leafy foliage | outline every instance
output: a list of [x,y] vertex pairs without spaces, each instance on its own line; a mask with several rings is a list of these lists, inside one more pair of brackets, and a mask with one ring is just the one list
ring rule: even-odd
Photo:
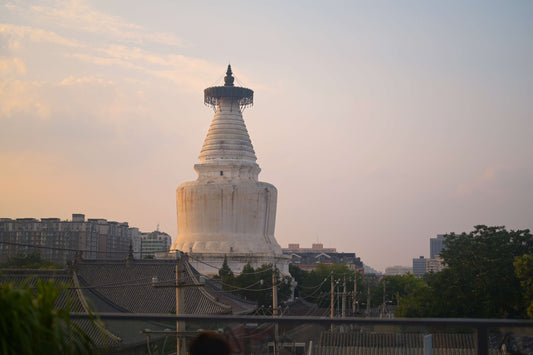
[[291,278],[287,276],[282,276],[278,269],[273,267],[270,263],[255,269],[249,264],[244,265],[242,272],[239,275],[235,276],[229,267],[225,258],[222,268],[219,271],[219,277],[223,284],[224,289],[229,292],[236,294],[248,300],[257,302],[259,306],[271,307],[273,300],[273,272],[278,294],[278,304],[288,300],[291,294],[290,285]]
[[10,284],[0,284],[0,353],[5,354],[92,354],[96,353],[96,347],[89,337],[75,324],[69,319],[69,309],[57,309],[55,305],[58,298],[63,290],[62,286],[40,280],[34,291],[28,287],[22,288],[17,288]]
[[389,288],[392,295],[395,295],[394,299],[397,306],[395,310],[395,315],[399,317],[423,317],[433,313],[431,309],[432,305],[433,289],[427,284],[425,280],[418,278],[412,274],[407,275],[388,277],[390,284]]
[[530,300],[532,295],[528,295],[527,291],[532,283],[531,264],[529,259],[533,253],[533,237],[528,230],[507,231],[504,227],[489,227],[482,225],[474,227],[474,231],[457,235],[453,233],[445,236],[445,248],[440,254],[447,268],[427,277],[427,287],[420,286],[419,290],[407,296],[397,311],[397,315],[405,316],[446,317],[503,318],[511,317],[516,318],[527,316],[525,300]]
[[1,268],[32,269],[58,269],[63,268],[63,265],[53,263],[49,261],[42,258],[39,251],[35,250],[28,254],[18,254],[11,257],[8,260],[5,264],[0,265]]
[[[355,272],[349,269],[346,264],[325,264],[319,263],[315,269],[310,271],[305,271],[294,265],[290,265],[289,270],[297,283],[295,292],[295,296],[300,297],[310,302],[318,304],[321,307],[329,307],[331,299],[331,278],[333,275],[334,287],[339,292],[343,292],[339,288],[343,286],[344,280],[346,278],[346,286],[348,291],[353,290],[355,277]],[[366,285],[363,285],[361,274],[357,274],[357,287],[360,291],[359,294],[366,294]]]
[[524,255],[516,258],[514,264],[516,274],[520,281],[522,288],[523,292],[524,304],[527,309],[527,313],[529,318],[533,318],[533,255],[529,254]]

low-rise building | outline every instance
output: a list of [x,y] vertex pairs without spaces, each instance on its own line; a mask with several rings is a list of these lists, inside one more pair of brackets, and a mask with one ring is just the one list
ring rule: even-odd
[[433,258],[427,259],[426,264],[426,272],[433,272],[435,273],[440,271],[444,269],[444,265],[442,260],[439,255],[435,255],[435,258]]
[[385,270],[385,274],[386,276],[405,275],[409,273],[413,273],[413,267],[395,265],[397,266],[395,266],[387,267]]
[[172,243],[171,236],[165,233],[159,231],[155,231],[150,233],[141,233],[141,258],[151,257],[155,257],[156,253],[168,253],[170,249]]
[[290,263],[299,267],[304,270],[313,270],[319,263],[328,264],[347,264],[351,270],[362,268],[363,264],[360,259],[355,253],[336,252],[336,248],[324,248],[322,243],[314,243],[311,248],[300,248],[300,244],[289,244],[287,248],[283,248],[283,254],[288,256],[291,258]]

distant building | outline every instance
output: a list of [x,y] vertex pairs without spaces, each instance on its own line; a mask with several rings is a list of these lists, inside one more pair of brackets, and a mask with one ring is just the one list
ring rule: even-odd
[[138,228],[130,228],[126,222],[122,223],[100,219],[91,219],[85,220],[85,214],[73,214],[71,221],[66,220],[62,221],[58,218],[43,218],[39,220],[34,218],[22,218],[16,219],[0,218],[0,262],[3,263],[15,255],[28,255],[37,250],[42,259],[58,263],[64,263],[74,258],[75,254],[81,252],[84,259],[88,260],[103,259],[123,259],[127,256],[130,243],[140,237]]
[[141,233],[138,228],[130,228],[131,241],[133,253],[133,257],[136,259],[140,259],[141,257]]
[[404,266],[390,266],[392,267],[387,267],[385,270],[385,274],[386,276],[403,275],[410,273],[413,273],[413,269],[412,267]]
[[311,248],[300,248],[300,244],[289,244],[287,248],[282,249],[284,254],[290,257],[290,263],[299,267],[304,270],[314,270],[319,263],[328,264],[346,264],[352,270],[358,269],[363,267],[363,264],[360,259],[355,253],[349,253],[337,252],[335,248],[324,248],[322,243],[314,243]]
[[414,258],[413,261],[413,274],[416,276],[420,276],[424,275],[427,271],[427,263],[426,263],[428,259],[424,258],[424,256],[420,256],[419,258]]
[[168,253],[170,249],[172,243],[171,236],[165,233],[159,231],[155,231],[150,233],[142,233],[141,238],[141,258],[146,258],[144,257],[150,256],[154,257],[158,253]]
[[432,259],[436,259],[436,258],[441,252],[444,248],[444,235],[439,234],[436,238],[430,238],[430,258]]
[[444,269],[444,265],[442,260],[437,254],[435,258],[427,259],[426,264],[426,272],[433,272],[435,273],[440,271]]

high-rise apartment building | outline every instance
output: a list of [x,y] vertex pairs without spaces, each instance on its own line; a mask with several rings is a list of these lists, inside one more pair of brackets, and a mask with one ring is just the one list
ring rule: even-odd
[[444,235],[439,234],[436,238],[430,238],[430,258],[432,259],[436,259],[436,258],[444,248]]
[[418,258],[414,258],[413,261],[413,274],[416,276],[420,276],[424,275],[427,271],[427,260],[429,260],[423,257],[425,256],[421,256]]
[[73,214],[71,221],[54,218],[43,218],[39,220],[34,218],[22,218],[16,219],[0,218],[0,262],[5,262],[15,255],[28,255],[37,250],[42,259],[58,263],[65,263],[73,258],[79,252],[84,259],[123,259],[128,255],[129,247],[133,240],[141,237],[138,228],[130,228],[126,222],[122,223],[100,219],[91,219],[85,220],[84,214]]

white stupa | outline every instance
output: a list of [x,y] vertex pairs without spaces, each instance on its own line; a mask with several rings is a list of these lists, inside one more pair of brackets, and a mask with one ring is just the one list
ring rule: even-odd
[[188,253],[191,264],[202,273],[216,274],[226,257],[232,271],[239,273],[245,264],[249,263],[255,268],[265,264],[274,264],[284,273],[288,273],[288,258],[283,256],[282,251],[274,236],[276,215],[277,191],[273,185],[258,181],[259,168],[254,150],[242,116],[242,108],[253,105],[253,91],[246,88],[233,86],[232,66],[228,66],[224,86],[211,87],[204,90],[204,104],[214,107],[216,111],[200,154],[198,163],[194,167],[198,175],[198,180],[181,184],[177,190],[178,235],[171,249]]

